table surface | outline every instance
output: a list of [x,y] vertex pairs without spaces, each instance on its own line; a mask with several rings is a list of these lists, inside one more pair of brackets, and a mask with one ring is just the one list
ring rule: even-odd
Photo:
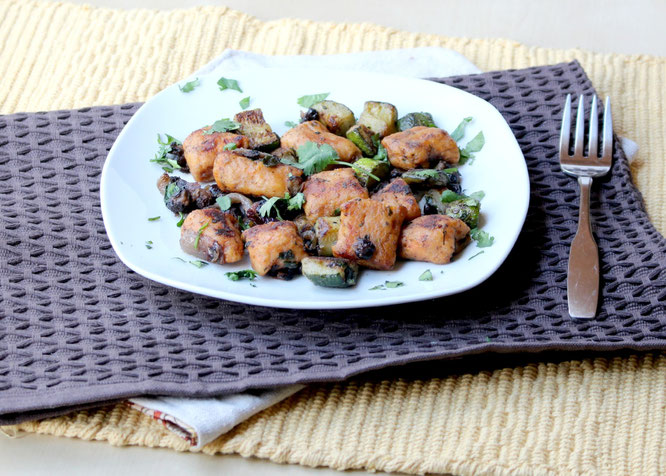
[[[528,45],[559,48],[578,47],[595,51],[666,56],[666,47],[662,26],[666,13],[666,2],[659,0],[640,0],[629,2],[625,0],[545,0],[538,2],[530,0],[471,0],[447,1],[413,0],[407,3],[397,0],[337,0],[335,9],[325,8],[325,4],[304,0],[277,3],[269,0],[74,0],[74,2],[114,8],[147,8],[162,9],[185,8],[200,5],[225,5],[267,21],[285,17],[338,22],[371,22],[403,30],[461,37],[509,38]],[[327,469],[314,469],[293,465],[279,465],[266,461],[235,456],[212,456],[138,447],[114,447],[103,442],[94,442],[29,434],[10,439],[0,436],[0,460],[5,474],[69,476],[86,475],[144,474],[177,475],[191,474],[278,475],[333,475],[339,472]]]

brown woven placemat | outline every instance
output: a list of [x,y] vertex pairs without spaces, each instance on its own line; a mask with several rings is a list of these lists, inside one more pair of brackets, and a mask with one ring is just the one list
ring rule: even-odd
[[0,340],[7,346],[0,364],[0,412],[4,423],[40,416],[38,410],[64,411],[70,406],[143,394],[210,395],[289,383],[338,380],[365,371],[407,362],[480,353],[561,350],[664,349],[666,345],[664,241],[648,221],[621,151],[616,149],[613,171],[595,189],[593,218],[599,241],[603,287],[599,316],[594,321],[571,322],[566,311],[565,283],[568,246],[576,227],[577,184],[560,173],[557,158],[559,119],[564,95],[595,92],[579,64],[574,63],[445,79],[441,80],[491,101],[504,115],[519,140],[530,169],[532,199],[525,228],[513,252],[501,269],[483,285],[456,297],[377,310],[344,312],[309,312],[268,309],[209,299],[155,284],[132,273],[117,260],[105,236],[99,211],[98,186],[100,167],[111,142],[138,105],[6,116],[0,120],[0,164],[7,173],[0,174],[0,205],[3,225],[0,248],[2,293]]

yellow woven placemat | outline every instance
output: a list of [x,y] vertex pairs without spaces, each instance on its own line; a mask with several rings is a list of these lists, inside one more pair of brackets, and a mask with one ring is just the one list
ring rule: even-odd
[[[256,416],[204,448],[205,453],[238,453],[292,463],[411,472],[449,472],[457,474],[656,474],[666,472],[666,355],[647,354],[609,359],[600,358],[556,363],[541,363],[456,376],[447,375],[445,362],[439,375],[427,380],[353,381],[335,385],[314,385]],[[597,54],[585,51],[531,48],[506,40],[461,39],[407,33],[367,24],[353,25],[291,20],[263,22],[223,7],[207,7],[181,11],[120,11],[20,0],[0,0],[0,113],[143,101],[164,87],[188,75],[228,47],[268,54],[319,54],[423,46],[442,46],[457,50],[485,70],[522,67],[579,59],[600,93],[612,95],[617,131],[637,141],[642,148],[631,170],[646,200],[648,212],[662,234],[666,229],[664,193],[666,182],[666,120],[664,116],[666,58]],[[120,445],[132,444],[188,450],[189,446],[150,418],[121,404],[103,409],[4,428],[106,441]]]

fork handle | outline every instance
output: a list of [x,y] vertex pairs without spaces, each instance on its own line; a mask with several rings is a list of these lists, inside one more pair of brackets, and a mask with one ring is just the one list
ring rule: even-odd
[[593,179],[589,177],[579,177],[578,182],[580,186],[580,199],[578,229],[571,246],[568,267],[567,292],[569,314],[573,318],[595,318],[599,294],[599,264],[598,249],[592,234],[590,219],[590,191]]

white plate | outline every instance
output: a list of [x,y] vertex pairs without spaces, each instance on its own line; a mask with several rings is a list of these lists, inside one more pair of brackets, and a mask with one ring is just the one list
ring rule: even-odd
[[[485,101],[461,90],[429,81],[367,73],[285,69],[235,72],[224,75],[238,80],[244,92],[230,90],[220,91],[215,83],[220,77],[200,76],[201,85],[190,93],[182,93],[176,84],[159,93],[138,110],[122,131],[111,149],[103,169],[101,180],[101,206],[108,237],[119,258],[134,271],[148,278],[173,287],[218,298],[263,306],[310,309],[355,308],[386,305],[430,299],[462,292],[479,284],[495,272],[510,252],[524,223],[529,201],[529,181],[524,157],[510,129],[498,111]],[[173,258],[195,259],[181,252],[176,217],[166,209],[156,187],[156,180],[163,170],[150,161],[157,149],[157,133],[167,133],[181,140],[194,130],[224,117],[232,118],[240,109],[238,100],[251,96],[251,108],[261,107],[267,121],[279,135],[288,129],[284,121],[297,121],[301,110],[296,101],[301,95],[330,92],[329,99],[348,105],[358,116],[367,100],[387,101],[395,105],[401,115],[415,111],[429,111],[439,126],[451,132],[464,117],[473,116],[462,144],[483,130],[486,144],[473,162],[460,167],[464,190],[469,193],[483,189],[481,228],[495,237],[494,245],[483,249],[484,253],[469,261],[480,250],[474,242],[446,266],[420,262],[399,262],[393,271],[362,270],[357,287],[346,289],[317,288],[302,275],[288,282],[267,278],[256,279],[254,288],[247,280],[234,282],[227,279],[224,272],[250,268],[247,256],[240,264],[197,267]],[[404,282],[404,286],[386,290],[369,290],[387,280]],[[434,281],[419,281],[418,277],[428,268],[432,271]],[[154,243],[149,251],[144,244],[149,240]],[[146,220],[161,215],[158,221]]]

